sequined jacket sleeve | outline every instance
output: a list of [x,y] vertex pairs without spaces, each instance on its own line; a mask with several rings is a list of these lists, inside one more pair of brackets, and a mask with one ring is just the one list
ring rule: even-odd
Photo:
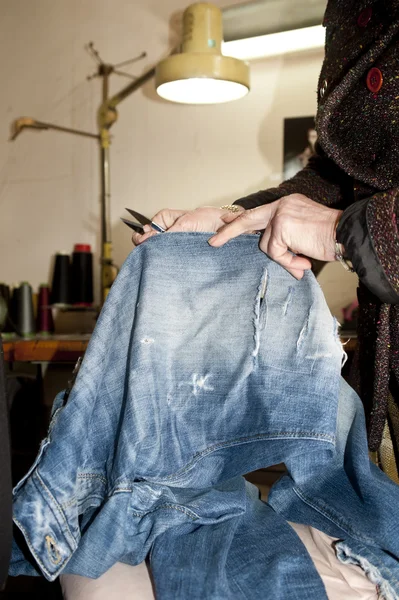
[[394,304],[399,303],[399,189],[395,188],[389,191],[376,193],[360,201],[353,202],[353,180],[332,161],[320,153],[311,158],[308,165],[291,179],[282,183],[279,187],[259,191],[235,202],[246,209],[254,208],[274,201],[284,196],[295,193],[301,193],[322,204],[336,208],[343,209],[350,204],[344,211],[337,229],[337,240],[345,246],[347,256],[351,261],[359,278],[374,295],[385,303]]
[[328,159],[319,146],[316,145],[317,153],[311,157],[306,167],[300,171],[292,178],[284,182],[277,187],[259,191],[238,200],[235,203],[247,209],[254,208],[274,201],[290,194],[303,194],[316,201],[325,205],[337,208],[343,208],[345,200],[348,196],[352,194],[353,184],[352,179],[330,159]]
[[381,192],[355,203],[344,211],[337,229],[337,240],[343,244],[361,281],[384,303],[399,304],[399,234],[398,230],[399,208],[399,192],[397,188],[385,192]]
[[[326,31],[326,51],[319,81],[318,108],[316,122],[319,144],[318,154],[292,179],[283,183],[277,188],[258,192],[236,202],[247,209],[271,202],[291,193],[301,193],[318,202],[344,210],[337,232],[337,238],[344,246],[360,279],[382,302],[399,304],[399,147],[397,131],[398,123],[399,76],[397,66],[399,58],[399,0],[329,0],[324,20]],[[357,181],[369,188],[368,196],[359,199],[353,194]]]

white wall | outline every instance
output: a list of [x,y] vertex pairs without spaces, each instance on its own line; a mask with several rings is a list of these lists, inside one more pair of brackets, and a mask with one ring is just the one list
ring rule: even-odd
[[[96,109],[100,101],[100,81],[87,82],[86,77],[95,67],[83,46],[92,39],[106,60],[119,62],[146,50],[149,57],[129,70],[136,74],[165,54],[171,42],[170,23],[176,13],[186,6],[186,0],[115,0],[111,3],[107,0],[2,0],[0,7],[0,68],[3,79],[0,109],[0,280],[10,283],[27,279],[35,286],[49,278],[50,256],[58,250],[71,250],[75,242],[91,243],[98,259],[99,252],[99,159],[96,141],[52,132],[24,131],[15,142],[7,142],[11,120],[22,115],[95,132]],[[165,103],[156,97],[152,81],[120,105],[119,121],[112,130],[112,219],[115,262],[120,265],[131,248],[129,230],[118,220],[128,205],[150,216],[164,206],[193,208],[202,204],[223,204],[255,190],[277,184],[281,179],[283,117],[313,115],[316,108],[316,87],[322,52],[252,63],[252,91],[245,99],[227,105],[207,107],[189,107]],[[334,265],[324,277],[329,300],[334,312],[353,298],[355,282],[354,276],[342,287],[337,283],[344,274],[340,265]],[[126,84],[127,80],[114,77],[113,90]]]

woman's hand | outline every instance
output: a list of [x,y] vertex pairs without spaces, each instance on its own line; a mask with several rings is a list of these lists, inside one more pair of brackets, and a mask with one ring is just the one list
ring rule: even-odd
[[301,194],[292,194],[272,203],[242,212],[233,222],[225,226],[208,241],[212,246],[219,247],[240,234],[254,231],[264,230],[260,243],[260,248],[295,277],[301,280],[305,270],[311,269],[311,262],[300,254],[323,261],[335,261],[335,230],[342,211],[329,208],[315,202]]
[[[159,225],[166,230],[174,224],[177,220],[187,212],[185,211],[174,209],[163,209],[154,215],[151,220],[155,223]],[[138,245],[142,243],[157,233],[150,225],[145,225],[143,229],[145,234],[140,234],[135,231],[132,235],[132,241],[134,245]]]
[[[152,219],[152,221],[163,227],[168,232],[217,232],[221,227],[235,219],[241,213],[233,213],[227,210],[214,207],[203,207],[190,211],[184,211],[172,209],[164,209],[157,213]],[[144,228],[145,234],[133,233],[132,240],[135,245],[139,245],[157,233],[148,224]]]

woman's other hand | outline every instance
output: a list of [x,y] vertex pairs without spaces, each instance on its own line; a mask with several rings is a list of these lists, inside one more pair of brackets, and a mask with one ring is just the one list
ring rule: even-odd
[[219,247],[238,235],[255,231],[264,231],[260,241],[260,248],[271,258],[280,264],[296,278],[301,280],[305,270],[311,269],[311,262],[305,256],[324,261],[335,261],[335,230],[342,211],[328,208],[301,194],[293,194],[266,205],[242,212],[233,222],[220,229],[209,241],[212,246]]

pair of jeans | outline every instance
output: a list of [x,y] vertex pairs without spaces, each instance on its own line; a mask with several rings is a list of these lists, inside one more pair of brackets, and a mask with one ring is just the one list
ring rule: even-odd
[[[98,577],[117,562],[139,564],[165,535],[193,527],[212,533],[216,527],[236,528],[252,515],[242,474],[285,461],[293,478],[278,486],[271,505],[287,519],[302,509],[308,519],[317,510],[297,494],[299,490],[318,496],[316,481],[329,482],[331,464],[342,470],[336,438],[342,427],[353,431],[352,413],[345,415],[348,421],[337,427],[342,350],[335,322],[328,309],[320,287],[309,271],[299,282],[259,250],[257,235],[241,236],[218,250],[207,245],[207,233],[157,235],[130,254],[113,286],[101,314],[67,404],[62,393],[56,398],[50,429],[32,469],[14,490],[14,521],[21,533],[14,540],[11,574],[40,572],[52,581],[62,572]],[[383,551],[383,528],[368,529],[371,506],[358,506],[356,460],[350,449],[345,459],[354,467],[348,485],[356,490],[349,500],[339,493],[331,497],[331,508],[355,524],[355,531],[367,531],[376,548]],[[303,569],[304,597],[320,583],[308,556]],[[282,557],[300,543],[294,532],[278,547]],[[375,566],[379,574],[396,552],[396,539],[390,539],[390,554],[382,555],[382,566]],[[373,503],[387,492],[386,478],[381,489],[372,486]],[[293,565],[282,560],[280,575],[282,583]],[[248,540],[247,557],[256,555],[256,540]],[[396,490],[388,490],[390,501],[396,500]],[[259,514],[277,515],[262,507]],[[26,543],[32,559],[26,559]]]

